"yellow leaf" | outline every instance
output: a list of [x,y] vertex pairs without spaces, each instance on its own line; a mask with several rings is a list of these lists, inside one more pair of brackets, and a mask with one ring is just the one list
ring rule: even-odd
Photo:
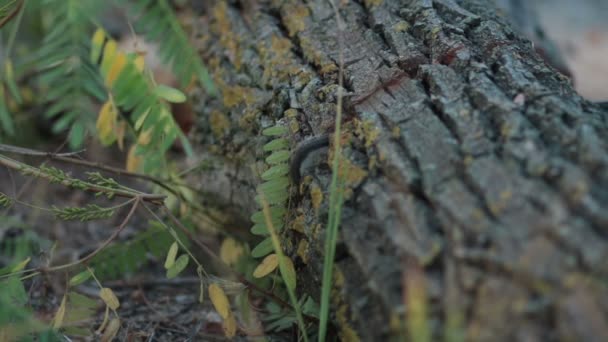
[[244,251],[243,247],[235,240],[231,238],[226,238],[222,243],[220,249],[220,259],[228,265],[234,265],[239,259],[243,255]]
[[267,256],[266,256],[263,261],[259,264],[253,273],[254,278],[261,278],[267,275],[276,269],[278,265],[278,256],[275,254],[271,254]]
[[295,290],[296,286],[296,274],[294,265],[291,259],[285,256],[284,256],[282,260],[281,267],[281,273],[287,287],[293,290]]
[[134,60],[134,64],[135,66],[138,71],[143,72],[145,65],[145,59],[143,55],[138,55]]
[[105,330],[103,336],[102,334],[101,341],[104,342],[108,342],[113,341],[118,332],[120,328],[121,323],[119,318],[113,318],[110,322]]
[[140,168],[142,164],[143,160],[143,158],[135,153],[137,145],[133,145],[129,150],[126,163],[126,167],[127,171],[132,172],[137,172]]
[[100,291],[99,295],[106,305],[112,309],[113,310],[117,310],[120,305],[118,298],[116,296],[110,288],[102,288]]
[[175,261],[177,254],[179,248],[177,242],[173,242],[173,243],[170,247],[166,257],[165,263],[164,265],[165,269],[170,269],[168,268],[172,267],[175,262]]
[[223,319],[227,319],[230,314],[231,314],[229,301],[226,295],[221,287],[214,283],[211,283],[208,288],[209,296],[216,310]]
[[109,307],[107,306],[106,305],[104,317],[102,323],[98,329],[97,329],[96,333],[100,334],[105,328],[108,322],[109,314]]
[[228,318],[226,318],[223,322],[223,327],[226,337],[231,338],[235,336],[236,334],[237,323],[235,318],[233,314],[231,313],[230,313]]
[[116,138],[115,134],[115,130],[117,119],[118,114],[114,105],[111,100],[108,100],[102,107],[99,113],[96,125],[97,130],[99,138],[102,144],[106,146],[112,144]]
[[104,30],[100,28],[98,28],[95,32],[92,39],[91,53],[90,54],[91,62],[97,64],[106,35],[105,34]]
[[151,140],[152,128],[151,128],[146,131],[140,133],[137,140],[137,143],[142,146],[145,146],[149,144]]
[[199,303],[201,303],[202,304],[204,300],[204,287],[205,289],[204,283],[203,270],[202,266],[199,265],[197,268],[197,272],[200,282],[199,287]]
[[113,61],[117,51],[117,46],[116,41],[112,40],[109,40],[106,44],[103,53],[103,60],[101,66],[101,71],[102,75],[106,75]]
[[127,63],[127,58],[125,54],[119,52],[114,59],[108,72],[105,76],[106,76],[105,80],[107,87],[111,87],[122,71]]
[[124,147],[124,139],[126,131],[127,126],[127,122],[123,120],[119,120],[117,125],[116,128],[115,133],[117,141],[117,145],[118,145],[120,151],[122,151]]
[[58,309],[53,320],[53,329],[60,329],[63,323],[66,311],[66,305],[67,297],[68,296],[64,295],[59,308]]

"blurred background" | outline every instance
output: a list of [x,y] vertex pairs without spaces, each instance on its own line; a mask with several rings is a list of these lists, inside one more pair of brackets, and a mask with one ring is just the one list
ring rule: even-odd
[[547,35],[556,45],[573,76],[576,89],[586,98],[596,101],[608,101],[608,0],[521,0],[529,1],[536,11],[539,17],[541,25]]

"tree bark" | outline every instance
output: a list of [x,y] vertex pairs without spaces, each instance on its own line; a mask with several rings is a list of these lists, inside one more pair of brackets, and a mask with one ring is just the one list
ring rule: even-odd
[[[340,34],[329,0],[241,1],[199,1],[200,19],[191,28],[199,34],[201,55],[214,76],[220,95],[217,99],[201,95],[196,107],[199,114],[198,152],[206,167],[191,181],[207,194],[205,205],[224,209],[223,225],[249,229],[248,216],[258,209],[254,201],[266,155],[261,146],[269,140],[260,131],[279,122],[290,125],[292,145],[333,131],[336,108],[339,46],[338,37],[343,37],[345,96],[345,156],[348,161],[348,194],[343,212],[332,302],[332,320],[342,340],[380,341],[400,338],[418,313],[424,295],[433,339],[486,341],[547,340],[598,341],[608,339],[608,263],[608,114],[575,93],[569,79],[544,63],[528,40],[519,36],[488,0],[381,0],[337,1],[346,29]],[[330,170],[323,162],[303,167],[304,183],[290,201],[289,228],[282,233],[283,245],[298,267],[298,294],[308,293],[319,299]],[[324,194],[320,207],[310,198],[320,188]]]

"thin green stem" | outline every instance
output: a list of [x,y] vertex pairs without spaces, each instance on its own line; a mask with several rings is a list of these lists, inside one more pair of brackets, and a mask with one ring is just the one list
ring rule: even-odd
[[332,163],[332,178],[330,187],[329,210],[328,224],[326,229],[325,250],[320,311],[320,323],[318,339],[319,342],[324,342],[326,338],[329,316],[330,297],[332,286],[333,269],[339,225],[340,225],[343,196],[342,184],[339,180],[339,172],[341,153],[341,133],[343,74],[344,62],[342,39],[343,24],[337,7],[333,0],[331,0],[331,4],[334,10],[338,27],[339,61],[339,71],[338,78],[339,82],[335,123],[333,160]]
[[300,306],[294,291],[289,285],[286,279],[287,277],[288,267],[285,261],[285,256],[281,247],[279,238],[273,224],[269,206],[262,191],[260,194],[263,212],[267,227],[271,237],[272,244],[279,261],[279,270],[283,279],[298,322],[299,327],[303,338],[305,342],[308,342],[308,338]]

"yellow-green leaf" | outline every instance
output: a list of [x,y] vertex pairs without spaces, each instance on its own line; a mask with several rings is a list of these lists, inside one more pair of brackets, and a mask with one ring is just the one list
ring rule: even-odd
[[116,41],[112,40],[109,40],[106,44],[103,51],[103,60],[101,66],[101,71],[102,75],[106,76],[112,64],[115,56],[117,52],[117,46]]
[[175,103],[181,103],[186,101],[186,95],[178,89],[174,88],[161,84],[156,87],[155,92],[156,95],[170,102]]
[[251,254],[254,258],[258,258],[269,254],[273,249],[272,241],[270,237],[268,237],[257,245],[252,251]]
[[168,269],[166,273],[166,278],[171,279],[175,277],[184,270],[187,266],[189,261],[189,257],[184,254],[177,258],[177,259],[173,265]]
[[142,156],[136,154],[137,145],[133,145],[129,150],[127,157],[126,163],[126,167],[127,171],[132,172],[137,172],[141,168],[143,161],[143,160]]
[[111,144],[115,141],[116,137],[115,132],[115,128],[117,124],[117,118],[118,114],[114,105],[111,100],[108,100],[102,107],[99,113],[96,125],[97,130],[99,138],[102,144],[106,146]]
[[67,297],[68,296],[64,295],[59,308],[58,309],[53,320],[53,325],[51,326],[55,329],[60,329],[63,324],[64,319],[66,311],[66,305]]
[[100,291],[99,295],[104,302],[110,309],[115,310],[120,306],[119,300],[118,299],[114,293],[110,288],[102,288]]
[[164,265],[165,269],[169,269],[170,268],[174,265],[175,261],[179,248],[177,242],[173,242],[168,251]]
[[235,336],[236,335],[237,323],[235,318],[233,314],[231,312],[229,316],[223,321],[223,327],[225,334],[227,338],[231,338]]
[[199,286],[199,303],[201,303],[202,304],[204,300],[204,293],[205,285],[203,275],[203,270],[202,266],[199,265],[197,268],[197,273],[200,281]]
[[143,55],[138,55],[134,60],[134,62],[133,62],[135,66],[138,71],[143,72],[145,65],[145,59]]
[[29,257],[24,260],[20,262],[12,267],[9,273],[18,272],[24,269],[30,261],[32,259]]
[[92,274],[89,270],[85,270],[72,277],[69,282],[69,286],[76,286],[83,283],[87,280],[92,276]]
[[92,39],[91,50],[90,54],[91,62],[96,64],[98,61],[103,45],[106,35],[103,29],[99,28],[95,31],[95,32]]
[[108,87],[112,87],[115,81],[123,70],[127,63],[127,58],[124,53],[118,52],[113,60],[108,72],[105,76],[105,82]]
[[265,257],[263,261],[257,266],[252,275],[256,278],[261,278],[269,274],[275,270],[277,268],[278,264],[278,257],[277,255],[273,253]]
[[104,342],[108,342],[113,341],[117,334],[120,328],[121,322],[120,324],[120,319],[116,317],[112,319],[105,330],[103,336],[102,334],[101,341]]
[[272,126],[274,127],[270,127],[263,130],[262,133],[265,136],[280,136],[285,134],[288,133],[288,128],[285,126]]
[[296,274],[294,265],[291,259],[285,256],[284,256],[280,265],[281,269],[281,274],[286,284],[286,286],[292,290],[295,290],[296,286]]
[[231,313],[230,309],[230,305],[227,297],[225,293],[221,287],[214,283],[210,284],[208,289],[209,295],[214,307],[218,313],[223,319],[227,319]]
[[234,265],[239,259],[243,255],[244,251],[243,247],[235,240],[231,238],[226,238],[222,243],[220,249],[220,259],[228,265]]

